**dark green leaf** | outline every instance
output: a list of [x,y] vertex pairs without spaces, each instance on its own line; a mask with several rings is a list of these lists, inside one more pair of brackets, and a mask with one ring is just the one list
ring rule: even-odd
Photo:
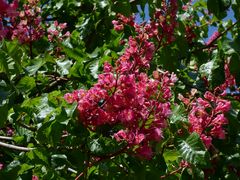
[[16,86],[18,90],[22,93],[26,94],[32,90],[32,89],[36,87],[35,79],[32,77],[24,76],[26,77],[24,77],[18,82],[17,86]]
[[186,140],[182,140],[180,145],[179,146],[179,151],[183,158],[187,161],[193,164],[197,165],[201,165],[206,166],[208,163],[207,158],[208,160],[209,156],[206,149],[205,148],[198,134],[194,133],[192,133]]

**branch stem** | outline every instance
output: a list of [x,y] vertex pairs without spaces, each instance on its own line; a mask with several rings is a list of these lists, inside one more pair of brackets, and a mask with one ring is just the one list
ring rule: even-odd
[[5,140],[13,140],[13,138],[11,137],[4,136],[0,136],[0,139]]
[[15,150],[24,151],[30,151],[34,149],[36,148],[30,148],[18,146],[10,144],[4,143],[5,142],[0,142],[0,146]]

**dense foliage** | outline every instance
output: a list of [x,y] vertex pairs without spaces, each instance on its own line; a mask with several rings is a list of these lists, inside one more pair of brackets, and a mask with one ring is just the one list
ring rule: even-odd
[[[0,179],[153,179],[238,179],[240,175],[240,104],[239,100],[240,62],[240,34],[240,0],[201,0],[192,2],[187,0],[111,0],[50,0],[0,0],[0,153]],[[234,18],[228,19],[229,11]],[[217,30],[209,35],[213,27]]]

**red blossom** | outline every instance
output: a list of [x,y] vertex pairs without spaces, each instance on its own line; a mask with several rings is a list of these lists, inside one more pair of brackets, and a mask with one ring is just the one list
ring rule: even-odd
[[186,98],[180,95],[179,98],[181,100],[190,107],[190,111],[188,117],[190,124],[190,129],[189,127],[190,132],[195,132],[199,134],[203,142],[208,149],[211,146],[212,138],[225,139],[226,132],[223,126],[229,123],[225,115],[231,108],[231,104],[229,100],[223,99],[226,94],[225,93],[227,87],[236,86],[235,78],[230,74],[229,65],[227,62],[224,67],[225,71],[225,76],[226,80],[223,84],[215,88],[213,93],[209,91],[205,91],[204,98],[198,98],[191,102]]
[[208,45],[212,44],[215,40],[219,38],[220,34],[218,31],[215,31],[205,44]]
[[227,124],[228,122],[224,115],[224,113],[228,112],[230,110],[231,106],[230,102],[221,98],[221,97],[215,95],[208,91],[204,94],[205,99],[201,98],[197,98],[191,105],[191,109],[188,116],[190,124],[190,132],[197,132],[200,136],[207,148],[211,146],[212,137],[220,139],[224,139],[226,133],[223,127],[223,126]]
[[1,171],[4,167],[4,164],[0,162],[0,169]]
[[34,175],[32,175],[32,180],[39,180],[38,176]]
[[[159,28],[148,24],[143,24],[139,25],[135,23],[133,17],[128,18],[119,14],[119,21],[113,21],[116,30],[122,29],[122,25],[128,25],[134,27],[137,35],[129,37],[127,46],[124,52],[118,59],[113,66],[106,62],[103,68],[103,73],[98,75],[98,82],[93,87],[76,97],[75,91],[70,94],[68,93],[64,96],[67,102],[71,103],[75,100],[78,104],[79,120],[87,127],[92,130],[99,126],[106,124],[115,125],[120,124],[123,128],[117,132],[112,136],[118,141],[126,141],[129,147],[141,156],[150,159],[152,155],[152,150],[150,144],[153,141],[160,141],[163,137],[162,129],[166,127],[166,122],[171,113],[171,109],[169,101],[172,96],[171,88],[177,80],[176,75],[171,74],[167,71],[155,71],[154,79],[149,77],[146,71],[149,69],[152,58],[156,49],[154,44],[148,36],[149,33],[153,33],[151,27]],[[170,11],[166,10],[168,14],[176,13],[175,1],[171,1],[170,6]],[[160,34],[166,36],[166,39],[169,43],[169,33],[173,34],[173,29],[166,28],[168,32]],[[169,26],[166,21],[165,26]],[[158,34],[155,34],[155,39]]]
[[44,30],[41,23],[41,10],[37,5],[39,1],[38,0],[34,1],[28,1],[28,4],[23,4],[24,10],[19,13],[19,16],[20,20],[19,21],[15,20],[13,23],[13,28],[14,26],[12,33],[12,39],[18,39],[20,43],[30,43],[39,39],[44,35]]

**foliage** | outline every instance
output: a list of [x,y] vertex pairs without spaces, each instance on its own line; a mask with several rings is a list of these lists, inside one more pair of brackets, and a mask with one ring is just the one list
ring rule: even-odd
[[[0,0],[0,147],[0,179],[155,179],[237,179],[240,175],[240,116],[239,112],[240,50],[239,28],[240,0],[201,0],[193,2],[185,0],[143,0],[139,1],[133,0],[84,0],[80,1],[72,0],[26,0],[12,1]],[[147,3],[149,9],[140,14],[143,20],[133,19],[139,8],[143,9]],[[230,9],[236,21],[225,19]],[[218,30],[208,37],[208,31],[213,27]]]

